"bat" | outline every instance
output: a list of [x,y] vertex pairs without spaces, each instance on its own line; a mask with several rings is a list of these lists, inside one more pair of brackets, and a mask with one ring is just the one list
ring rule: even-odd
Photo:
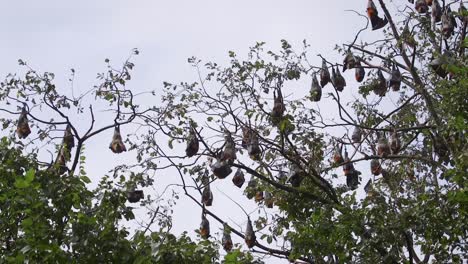
[[202,195],[202,203],[206,206],[208,207],[212,205],[213,199],[213,193],[211,191],[209,184],[207,184],[203,190]]
[[127,150],[122,140],[122,138],[120,132],[120,126],[116,125],[118,126],[115,126],[113,137],[109,147],[113,153],[121,153]]
[[226,252],[230,252],[231,251],[233,247],[233,243],[230,235],[230,231],[228,226],[226,225],[224,225],[223,235],[222,240],[222,244],[223,248]]
[[370,165],[371,173],[376,176],[379,175],[380,175],[381,171],[381,166],[380,162],[376,159],[372,159]]
[[274,200],[273,195],[269,192],[265,191],[264,196],[264,202],[267,208],[273,208]]
[[245,181],[245,179],[244,174],[240,168],[239,168],[234,175],[234,178],[233,176],[232,181],[236,187],[241,188]]
[[202,214],[202,220],[200,226],[200,234],[202,238],[207,239],[210,237],[210,226],[209,222],[205,216],[206,215]]
[[25,107],[23,107],[20,115],[18,121],[16,132],[18,136],[18,138],[23,139],[27,137],[31,132],[28,122],[27,113],[28,115],[28,113]]
[[194,128],[192,127],[190,130],[190,134],[187,141],[187,144],[185,152],[187,157],[191,157],[197,154],[197,153],[199,149],[199,141],[196,135]]
[[367,14],[371,22],[372,30],[377,30],[383,28],[388,22],[387,18],[385,17],[383,20],[382,18],[378,16],[378,12],[376,7],[372,0],[370,0],[368,1],[367,10]]
[[377,144],[377,153],[380,157],[384,157],[390,154],[391,152],[390,145],[389,147],[388,140],[383,136],[379,138]]
[[326,85],[331,81],[330,77],[330,73],[327,67],[327,65],[325,59],[322,59],[322,67],[320,71],[320,86],[324,87]]
[[400,151],[401,147],[401,143],[397,133],[398,132],[394,131],[391,136],[390,139],[390,146],[391,152],[392,154],[396,154]]
[[348,51],[344,59],[343,64],[343,72],[347,71],[346,70],[346,69],[350,69],[354,68],[356,64],[356,60],[354,56],[351,51]]
[[443,15],[442,9],[438,1],[439,0],[433,0],[432,3],[432,9],[431,13],[433,21],[436,23],[441,21],[442,13]]
[[373,92],[381,97],[385,96],[385,95],[387,91],[387,83],[384,76],[383,75],[382,71],[379,68],[377,75],[377,79],[373,84]]
[[232,164],[233,162],[236,158],[236,151],[235,144],[230,132],[228,131],[226,131],[225,138],[225,147],[222,153],[221,154],[221,159],[220,157],[221,162],[226,161],[227,161],[228,164]]
[[337,68],[336,72],[332,66],[332,83],[337,91],[342,92],[345,86],[346,86],[346,82],[344,78],[341,74],[339,70]]
[[392,72],[388,83],[389,87],[391,87],[393,91],[399,91],[400,89],[402,78],[402,76],[400,72],[398,67],[394,64],[392,67]]
[[316,102],[320,101],[322,93],[322,89],[319,84],[319,83],[315,74],[314,74],[312,78],[312,83],[310,91],[310,96],[312,101]]
[[134,190],[132,191],[128,191],[127,194],[127,198],[128,202],[132,203],[136,203],[145,197],[144,196],[143,190]]
[[272,120],[274,124],[278,124],[285,111],[285,107],[282,94],[281,89],[278,88],[277,90],[277,94],[276,96],[276,91],[274,91],[274,105],[271,114]]
[[355,80],[358,82],[362,82],[365,76],[365,71],[363,67],[362,68],[361,63],[359,60],[356,62],[355,73]]
[[255,234],[253,230],[252,224],[250,218],[248,218],[247,225],[245,233],[245,239],[246,245],[250,248],[254,247],[254,246],[256,242],[256,238]]
[[416,0],[415,7],[416,11],[421,14],[423,14],[427,12],[428,10],[428,6],[426,2],[426,0]]

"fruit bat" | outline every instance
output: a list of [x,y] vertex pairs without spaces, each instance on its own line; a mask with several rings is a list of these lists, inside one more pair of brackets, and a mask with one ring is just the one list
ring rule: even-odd
[[450,7],[447,7],[443,13],[441,17],[442,25],[442,32],[445,39],[447,39],[451,37],[454,31],[454,29],[457,25],[454,17],[451,11]]
[[355,78],[357,82],[362,82],[365,76],[365,71],[363,67],[361,66],[361,62],[359,61],[356,62],[355,74]]
[[206,207],[211,206],[213,201],[213,193],[212,193],[209,185],[210,184],[206,185],[202,193],[202,202]]
[[395,65],[393,65],[392,68],[392,72],[390,76],[390,78],[388,82],[388,86],[392,88],[393,91],[399,91],[400,89],[402,79],[402,75],[401,74],[398,67]]
[[257,182],[253,176],[252,176],[249,181],[245,190],[246,195],[248,199],[251,199],[256,196],[257,192]]
[[202,214],[202,219],[200,227],[200,234],[202,238],[207,239],[210,237],[210,226],[209,222],[206,218],[204,214]]
[[377,148],[377,154],[382,157],[384,157],[390,154],[391,152],[390,145],[389,147],[388,140],[383,136],[378,139]]
[[254,233],[252,225],[250,218],[248,218],[247,225],[245,233],[245,241],[248,248],[252,248],[255,245],[256,239],[255,233]]
[[354,129],[354,130],[352,134],[351,138],[354,144],[355,143],[360,143],[362,139],[362,132],[360,128],[356,126]]
[[225,147],[222,153],[221,152],[221,157],[220,159],[222,162],[225,161],[229,164],[232,164],[233,162],[236,158],[236,153],[235,144],[230,132],[227,131],[225,137]]
[[372,0],[369,0],[368,3],[367,10],[367,14],[371,22],[372,28],[372,30],[377,30],[383,28],[388,22],[387,18],[382,19],[382,18],[378,16],[378,12],[375,5]]
[[416,11],[421,14],[426,13],[428,10],[428,4],[427,6],[426,0],[416,0],[415,7]]
[[312,83],[310,91],[311,100],[315,102],[316,102],[320,101],[322,93],[322,89],[319,84],[319,83],[315,74],[314,74],[312,78]]
[[350,162],[350,157],[349,159],[348,154],[346,150],[345,148],[345,153],[344,162],[349,162],[343,165],[343,169],[344,175],[348,177],[351,176],[354,172],[354,167],[353,163]]
[[230,175],[232,171],[229,161],[224,161],[218,160],[211,166],[213,174],[219,178],[219,179],[223,179]]
[[120,132],[120,126],[116,125],[115,128],[112,140],[109,146],[113,153],[121,153],[127,150],[122,140],[122,138]]
[[443,14],[442,9],[438,1],[439,0],[434,0],[432,3],[432,9],[431,13],[434,23],[441,22],[442,12]]
[[391,152],[392,154],[396,154],[400,151],[401,147],[401,143],[397,133],[398,132],[394,131],[391,136],[390,139],[390,146]]
[[372,186],[372,181],[370,178],[369,180],[364,187],[365,192],[368,193],[370,192],[373,187]]
[[380,162],[376,159],[372,159],[370,165],[371,173],[376,176],[379,175],[380,175],[381,171],[381,166]]
[[250,128],[244,126],[243,128],[242,126],[242,144],[241,142],[242,147],[247,149],[251,139],[250,139],[252,132],[250,129]]
[[287,181],[290,182],[293,187],[300,187],[300,185],[304,177],[304,176],[300,168],[296,164],[292,164],[291,167],[290,174]]
[[267,208],[273,208],[274,201],[273,197],[271,193],[266,191],[264,194],[264,202]]
[[342,154],[342,148],[337,145],[335,145],[334,149],[333,160],[335,164],[339,164],[344,162],[344,160]]
[[444,78],[446,77],[448,73],[444,66],[448,63],[448,60],[451,55],[450,54],[447,50],[443,55],[439,55],[438,57],[432,59],[429,65],[436,74],[442,78]]
[[259,144],[258,138],[256,134],[252,133],[250,135],[250,141],[247,147],[248,155],[249,153],[250,158],[254,160],[258,160],[260,158],[261,150]]
[[353,169],[350,174],[346,177],[347,186],[352,190],[354,190],[358,187],[359,183],[359,176],[361,173],[361,172],[354,169]]
[[70,158],[69,152],[65,150],[63,146],[62,146],[59,151],[56,159],[53,165],[53,167],[54,171],[60,175],[61,175],[67,172],[68,170],[67,166],[66,168],[66,163]]
[[134,190],[132,191],[128,191],[127,194],[127,198],[128,202],[132,203],[136,203],[145,197],[144,196],[143,190]]
[[68,125],[67,126],[64,133],[63,140],[63,145],[66,146],[67,149],[70,150],[75,146],[74,137],[72,133],[71,127],[72,126]]
[[346,82],[344,78],[341,74],[339,70],[337,69],[336,73],[335,71],[332,67],[332,82],[336,90],[340,92],[343,91],[344,87],[346,86]]
[[224,227],[222,240],[222,244],[223,248],[226,252],[230,252],[231,251],[233,247],[233,243],[230,234],[229,226],[228,228],[226,224]]
[[343,64],[343,71],[344,73],[346,69],[350,69],[354,68],[356,64],[356,60],[354,56],[351,51],[348,51],[344,59]]
[[377,79],[373,84],[373,92],[381,97],[385,96],[387,89],[386,81],[381,70],[379,68],[377,75],[378,78]]
[[433,2],[433,0],[425,0],[426,4],[429,6],[431,6]]
[[22,139],[26,138],[31,132],[28,122],[27,113],[28,115],[28,113],[25,107],[23,107],[20,115],[18,121],[16,132],[19,138]]
[[431,133],[430,133],[432,140],[433,151],[438,155],[441,160],[446,161],[448,160],[449,155],[449,150],[442,137],[436,133],[435,134]]
[[330,77],[330,73],[327,67],[327,65],[325,59],[322,59],[322,67],[320,71],[320,86],[324,87],[326,85],[331,81]]
[[232,180],[233,184],[239,188],[241,188],[245,181],[245,179],[244,174],[240,168],[239,168],[234,175],[234,176]]
[[262,201],[264,199],[264,195],[263,191],[257,191],[255,195],[255,201],[258,202]]
[[274,124],[275,124],[279,123],[280,119],[283,115],[285,110],[285,106],[283,101],[283,97],[281,91],[281,89],[277,89],[277,95],[275,90],[274,93],[274,105],[271,114],[272,120]]
[[199,141],[194,130],[194,128],[191,128],[190,135],[188,138],[187,143],[186,150],[185,150],[187,157],[191,157],[198,153],[199,147]]

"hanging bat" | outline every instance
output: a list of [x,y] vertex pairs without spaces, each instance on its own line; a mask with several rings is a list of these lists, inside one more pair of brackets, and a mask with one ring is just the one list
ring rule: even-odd
[[185,152],[187,157],[191,157],[197,154],[197,153],[199,149],[199,141],[197,137],[193,127],[192,127],[190,132],[190,136],[188,137],[187,144]]
[[432,6],[433,2],[433,0],[425,0],[425,1],[427,5],[428,6]]
[[442,78],[444,78],[446,77],[448,73],[444,66],[450,53],[449,52],[445,52],[444,54],[432,59],[429,65],[434,72],[439,76]]
[[385,17],[383,20],[382,18],[378,16],[378,12],[375,5],[372,0],[370,0],[368,1],[367,10],[367,14],[371,22],[372,30],[377,30],[383,28],[388,22],[387,18]]
[[376,176],[380,175],[381,171],[381,166],[380,162],[376,159],[372,159],[370,165],[371,173]]
[[320,86],[324,87],[326,85],[331,81],[330,77],[330,73],[327,67],[327,65],[325,59],[322,59],[322,67],[320,71]]
[[301,170],[298,165],[294,164],[292,164],[291,167],[290,175],[287,181],[291,183],[292,186],[297,188],[300,187],[302,181],[304,177],[304,176]]
[[447,162],[449,157],[449,150],[442,137],[436,133],[435,134],[431,133],[430,134],[430,135],[432,139],[432,145],[434,153],[437,154],[442,161]]
[[356,63],[355,72],[355,78],[358,83],[362,82],[365,76],[365,71],[361,64],[362,63],[358,60]]
[[345,148],[345,153],[344,162],[348,162],[347,163],[343,165],[343,171],[345,176],[349,177],[353,174],[355,169],[353,164],[348,156],[347,150]]
[[223,161],[217,160],[216,163],[211,166],[213,174],[219,178],[219,179],[223,179],[230,175],[232,171],[231,167],[228,162],[229,161]]
[[427,12],[428,12],[428,4],[427,6],[426,0],[416,0],[415,7],[416,11],[421,14],[423,14]]
[[353,143],[360,143],[362,139],[362,132],[360,128],[356,126],[354,129],[354,130],[351,137]]
[[16,132],[18,136],[18,138],[23,139],[27,137],[31,132],[28,122],[27,114],[28,114],[26,107],[23,107],[20,115],[18,121]]
[[255,197],[257,192],[257,182],[253,176],[252,176],[249,181],[245,190],[246,197],[249,199],[251,199]]
[[242,143],[241,143],[243,148],[247,149],[251,139],[250,139],[252,132],[250,128],[243,126],[242,129]]
[[[343,72],[347,71],[346,70],[346,69],[350,69],[354,68],[356,64],[356,60],[354,56],[351,51],[348,51],[344,59],[343,64]],[[338,68],[337,71],[338,73]]]
[[380,96],[381,97],[385,96],[387,90],[387,86],[385,78],[383,75],[382,71],[379,68],[377,75],[378,77],[376,81],[374,82],[373,91],[375,94]]
[[220,159],[223,163],[225,161],[229,164],[233,164],[233,163],[236,158],[236,151],[235,144],[230,132],[228,131],[226,131],[225,138],[225,147],[222,153],[221,152],[221,157]]
[[441,21],[442,13],[443,15],[442,9],[438,1],[439,0],[433,0],[432,5],[432,9],[431,13],[434,23],[437,23]]
[[280,88],[278,88],[277,90],[277,94],[276,96],[276,91],[274,91],[274,105],[271,114],[272,120],[274,124],[278,124],[285,111],[285,105],[284,105],[282,93]]
[[354,170],[353,170],[351,174],[347,176],[346,180],[347,184],[348,187],[352,190],[358,189],[357,188],[359,184],[359,176],[361,173],[360,171]]
[[64,133],[63,140],[63,145],[66,146],[67,149],[70,150],[75,146],[74,137],[72,133],[71,127],[72,126],[68,125],[67,126]]
[[260,158],[261,150],[259,144],[258,138],[256,134],[255,133],[251,133],[250,136],[250,141],[247,147],[247,150],[249,155],[251,159],[255,160],[259,160]]
[[274,201],[273,197],[271,193],[266,191],[264,194],[264,202],[267,208],[273,208]]
[[445,39],[447,39],[451,37],[454,31],[454,29],[457,25],[454,17],[451,11],[450,7],[447,7],[443,13],[441,17],[442,25],[442,33]]
[[52,167],[55,172],[60,175],[61,175],[67,172],[68,170],[66,163],[69,159],[69,154],[67,158],[67,152],[62,146],[59,151],[56,159]]
[[390,146],[391,152],[392,154],[396,154],[400,151],[401,147],[401,143],[397,133],[398,132],[394,131],[391,136],[390,139]]
[[239,168],[234,175],[234,178],[233,176],[232,181],[236,187],[241,188],[245,181],[244,174],[240,168]]
[[211,191],[209,184],[207,184],[203,190],[202,195],[202,203],[206,206],[208,207],[212,205],[213,199],[213,193]]
[[121,153],[127,150],[122,140],[122,138],[120,132],[120,126],[118,125],[116,126],[115,127],[113,137],[111,142],[109,146],[113,153]]
[[392,72],[390,76],[390,78],[388,82],[389,87],[391,87],[393,91],[399,91],[400,89],[401,84],[402,80],[402,76],[400,72],[398,67],[394,64],[392,67]]
[[205,216],[206,215],[202,214],[202,220],[200,226],[200,234],[203,239],[208,239],[210,236],[210,226],[209,222]]
[[390,154],[391,152],[390,145],[389,147],[388,140],[383,136],[378,139],[377,148],[377,155],[383,157],[384,157]]
[[322,93],[322,89],[319,84],[319,83],[315,74],[314,74],[312,78],[312,83],[310,91],[310,96],[312,101],[316,102],[320,101]]
[[228,226],[226,225],[224,225],[223,235],[222,240],[222,244],[223,248],[226,252],[230,252],[231,251],[233,247],[233,243],[230,235],[230,231]]
[[334,149],[333,160],[335,164],[339,164],[344,162],[344,159],[342,155],[342,147],[338,147],[338,145],[335,145]]
[[346,82],[344,78],[341,74],[339,70],[337,69],[336,73],[333,67],[332,68],[332,82],[336,90],[340,92],[343,91],[344,87],[346,86]]
[[369,193],[373,187],[372,186],[372,181],[370,178],[369,180],[364,187],[365,192],[369,194]]
[[255,202],[259,203],[260,202],[264,199],[264,195],[263,191],[257,191],[255,195]]
[[127,194],[127,198],[128,202],[132,203],[136,203],[140,201],[140,200],[144,198],[144,195],[143,190],[135,190],[131,191],[128,191]]
[[250,218],[248,218],[247,225],[245,233],[245,239],[246,245],[250,248],[254,247],[254,246],[256,242],[256,238],[255,234],[253,230],[252,224]]

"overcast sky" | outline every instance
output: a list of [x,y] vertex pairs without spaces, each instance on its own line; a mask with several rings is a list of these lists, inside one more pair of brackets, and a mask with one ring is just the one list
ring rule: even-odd
[[[298,0],[294,1],[264,0],[250,0],[224,1],[220,0],[178,1],[108,1],[73,1],[53,0],[31,1],[17,0],[13,1],[1,0],[0,33],[2,37],[0,43],[0,75],[18,71],[17,60],[21,58],[37,70],[56,73],[58,86],[66,87],[70,67],[76,70],[75,88],[82,91],[88,90],[96,82],[96,73],[105,71],[104,59],[109,58],[117,67],[127,58],[132,48],[138,48],[142,54],[134,59],[136,65],[130,87],[138,91],[160,89],[162,82],[194,81],[195,74],[187,63],[187,58],[191,56],[224,64],[228,61],[227,52],[231,50],[244,57],[248,48],[258,41],[265,41],[271,49],[278,49],[282,38],[298,46],[303,39],[307,39],[316,53],[333,54],[334,43],[351,42],[356,31],[366,23],[361,17],[344,10],[352,9],[364,13],[368,1],[332,0]],[[107,142],[103,148],[88,147],[89,155],[103,158],[89,160],[89,170],[96,175],[104,173],[116,163],[125,163],[126,155],[114,156],[108,151]],[[200,218],[199,208],[193,209],[193,204],[189,204],[175,214],[175,232],[186,230],[191,234],[199,226]],[[375,34],[367,31],[364,36]],[[186,215],[195,215],[194,220]],[[180,203],[188,203],[183,198]],[[196,209],[196,214],[189,213]],[[102,164],[110,164],[103,168]]]

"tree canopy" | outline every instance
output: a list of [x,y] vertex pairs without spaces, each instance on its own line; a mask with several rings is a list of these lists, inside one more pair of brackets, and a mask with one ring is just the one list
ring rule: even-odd
[[[151,106],[140,105],[130,85],[136,49],[121,68],[116,68],[106,59],[107,71],[98,75],[98,84],[82,95],[75,95],[56,87],[54,74],[33,69],[20,60],[26,70],[24,75],[10,74],[1,82],[0,96],[3,128],[11,133],[0,142],[0,258],[1,262],[146,263],[261,263],[266,256],[308,263],[462,263],[467,257],[467,186],[468,149],[466,140],[468,85],[466,59],[468,13],[460,1],[419,0],[399,1],[368,0],[366,15],[355,12],[366,24],[352,40],[335,46],[336,55],[316,55],[305,39],[301,47],[294,47],[285,39],[278,50],[267,50],[263,42],[256,43],[244,58],[230,50],[228,66],[193,58],[188,59],[198,77],[197,81],[165,82],[159,91],[161,102]],[[86,144],[107,131],[114,131],[108,143],[110,156],[129,151],[135,159],[116,167],[107,175],[87,175]],[[199,209],[200,225],[178,236],[172,235],[172,209],[181,193]],[[215,188],[245,213],[245,222],[236,223],[213,208]],[[152,192],[161,174],[171,174],[170,194],[159,196]],[[232,181],[232,190],[241,188],[246,198],[233,196],[230,190],[217,188],[222,181]],[[146,207],[147,220],[144,224],[135,222],[135,209]],[[95,108],[105,109],[107,124],[99,121]],[[376,39],[361,39],[363,31],[374,31]],[[53,154],[52,161],[44,161],[46,151]],[[223,230],[220,234],[213,233],[215,225]],[[342,55],[340,62],[329,58]],[[398,10],[388,6],[397,3]]]

